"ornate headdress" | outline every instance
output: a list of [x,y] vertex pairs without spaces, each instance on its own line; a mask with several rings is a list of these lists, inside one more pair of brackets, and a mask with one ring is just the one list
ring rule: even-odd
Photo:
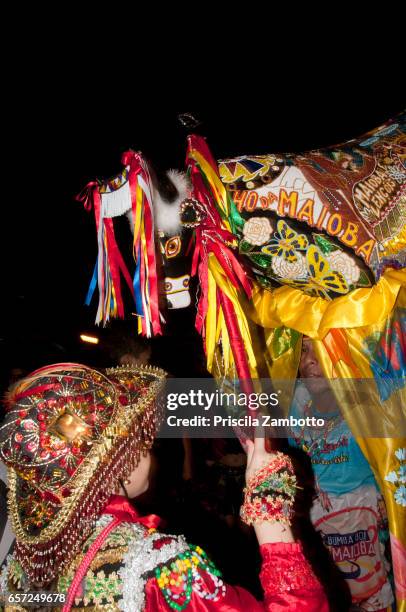
[[149,449],[154,439],[158,415],[159,397],[164,385],[165,373],[161,370],[149,367],[119,367],[102,372],[77,364],[56,364],[36,371],[20,383],[9,398],[6,418],[0,429],[0,457],[9,467],[9,509],[16,537],[16,555],[33,584],[40,586],[50,583],[72,560],[93,528],[94,524],[111,495],[117,491],[120,479],[128,477],[139,461],[141,453]]

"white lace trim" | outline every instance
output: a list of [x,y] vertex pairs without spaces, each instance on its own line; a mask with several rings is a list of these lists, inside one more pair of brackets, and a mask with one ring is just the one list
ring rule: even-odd
[[7,593],[8,589],[8,574],[9,566],[11,562],[13,559],[13,554],[9,554],[6,559],[4,564],[1,570],[0,579],[0,594],[3,595]]
[[[122,580],[122,591],[123,597],[118,603],[119,608],[124,612],[142,612],[145,605],[145,587],[147,580],[146,574],[155,568],[189,549],[189,547],[183,536],[168,536],[158,533],[154,533],[146,538],[136,541],[130,545],[128,550],[123,559],[123,566],[118,572]],[[167,537],[173,538],[171,542],[162,546],[158,550],[153,547],[155,541],[159,540]]]

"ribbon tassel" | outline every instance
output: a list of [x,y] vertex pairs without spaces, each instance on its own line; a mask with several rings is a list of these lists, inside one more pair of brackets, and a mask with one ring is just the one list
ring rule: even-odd
[[217,166],[204,140],[197,136],[190,136],[187,159],[195,198],[204,205],[206,216],[196,230],[196,238],[193,256],[192,275],[198,273],[201,290],[196,321],[196,329],[203,335],[208,370],[213,371],[215,354],[220,341],[222,346],[224,375],[230,375],[235,369],[245,391],[250,393],[253,387],[251,377],[256,374],[256,363],[247,318],[238,300],[238,292],[242,292],[250,299],[252,292],[252,286],[242,266],[233,252],[236,242],[234,234],[233,203],[220,179]]
[[[98,250],[97,260],[86,298],[86,304],[89,306],[97,285],[99,293],[99,300],[96,318],[96,324],[106,325],[110,318],[124,318],[125,314],[121,277],[123,277],[133,297],[138,318],[138,332],[148,337],[161,334],[161,316],[159,310],[157,269],[156,268],[154,222],[152,207],[152,186],[148,169],[140,154],[128,150],[121,159],[125,167],[125,182],[120,185],[120,175],[108,183],[90,182],[76,198],[88,211],[94,208],[97,234]],[[121,253],[114,234],[113,217],[128,213],[130,211],[134,228],[133,247],[133,254],[135,261],[135,273],[132,279]]]

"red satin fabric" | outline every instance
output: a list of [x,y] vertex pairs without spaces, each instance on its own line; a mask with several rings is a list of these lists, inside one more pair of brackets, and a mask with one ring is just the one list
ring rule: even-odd
[[[266,544],[260,547],[263,560],[261,575],[261,581],[265,595],[264,602],[257,601],[249,592],[242,588],[226,585],[226,594],[217,601],[211,601],[200,597],[197,593],[193,592],[191,600],[186,609],[187,612],[315,612],[329,612],[329,607],[323,589],[314,576],[303,554],[300,543],[278,544]],[[163,597],[155,579],[151,578],[146,584],[146,603],[145,612],[167,611],[171,610]],[[212,590],[212,580],[205,572],[201,571],[209,590]],[[281,579],[289,573],[298,575],[291,581]]]
[[301,543],[281,543],[265,544],[260,547],[262,562],[260,577],[265,594],[264,603],[265,610],[276,612],[284,610],[300,610],[304,612],[316,611],[323,612],[328,612],[329,608],[327,600],[322,587],[315,576],[303,553]]
[[[263,559],[260,577],[265,596],[263,602],[259,602],[244,588],[227,585],[225,595],[220,597],[218,601],[203,599],[194,591],[186,612],[295,612],[328,612],[329,608],[325,594],[304,556],[300,543],[276,543],[260,545],[260,551]],[[161,520],[157,515],[141,516],[124,496],[112,495],[102,514],[110,514],[120,521],[140,523],[149,528],[156,528]],[[155,578],[150,578],[145,586],[146,600],[145,612],[171,611],[159,588]],[[208,587],[210,592],[213,588],[213,584],[209,575],[203,569],[200,573]]]
[[160,517],[154,514],[146,516],[141,516],[124,496],[116,495],[112,495],[103,510],[103,514],[109,514],[122,521],[122,522],[139,523],[150,529],[158,527],[161,521]]
[[93,203],[95,189],[96,191],[98,187],[98,183],[95,181],[90,181],[84,188],[76,197],[76,201],[80,202],[83,204],[86,211],[90,211]]

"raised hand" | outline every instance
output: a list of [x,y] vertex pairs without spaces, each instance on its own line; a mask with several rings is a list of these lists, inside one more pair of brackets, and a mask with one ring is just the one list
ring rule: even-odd
[[269,463],[274,453],[271,453],[266,450],[265,437],[254,437],[254,441],[249,439],[245,440],[247,456],[246,483],[252,477],[255,472]]

